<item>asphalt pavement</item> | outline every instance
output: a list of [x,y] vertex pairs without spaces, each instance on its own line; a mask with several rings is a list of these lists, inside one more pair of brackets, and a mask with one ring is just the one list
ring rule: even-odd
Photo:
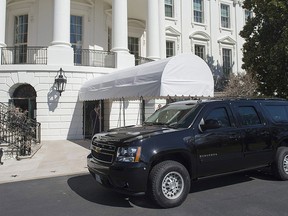
[[3,165],[0,165],[0,183],[4,183],[27,180],[37,179],[69,175],[85,173],[88,173],[86,161],[86,158],[89,152],[90,140],[63,140],[59,141],[41,141],[41,148],[30,158],[18,160],[14,158],[2,158]]
[[168,216],[173,215],[184,216],[188,215],[205,216],[276,216],[286,216],[288,199],[287,195],[288,181],[277,181],[269,172],[257,171],[244,172],[204,179],[192,183],[191,191],[186,200],[181,206],[170,209],[160,209],[151,201],[144,196],[134,197],[125,196],[106,189],[97,184],[88,171],[86,165],[86,157],[89,152],[90,141],[83,140],[73,141],[63,140],[61,141],[43,141],[39,150],[30,158],[20,160],[12,159],[5,159],[0,167],[0,212],[5,216],[28,215],[75,215],[92,215],[111,216],[133,214],[155,216],[161,214]]
[[4,216],[49,216],[53,215],[58,216],[119,216],[127,215],[148,216],[157,216],[161,215],[170,216],[271,216],[287,216],[287,208],[288,198],[287,193],[288,185],[288,181],[278,181],[268,173],[255,171],[250,171],[200,180],[192,183],[191,191],[184,203],[181,206],[169,209],[161,209],[153,202],[145,196],[126,196],[107,189],[98,184],[89,173],[85,174],[68,175],[56,177],[0,184],[0,214]]

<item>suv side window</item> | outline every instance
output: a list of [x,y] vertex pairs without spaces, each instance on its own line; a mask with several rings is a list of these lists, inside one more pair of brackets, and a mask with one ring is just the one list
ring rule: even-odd
[[287,110],[285,109],[288,107],[282,106],[269,105],[264,107],[267,109],[272,119],[276,122],[288,122]]
[[240,106],[242,107],[238,107],[239,113],[240,114],[241,124],[247,126],[262,124],[261,123],[260,119],[254,107],[250,106]]
[[229,117],[227,111],[224,107],[220,107],[222,108],[216,108],[212,110],[204,120],[205,124],[209,124],[210,122],[217,121],[221,127],[230,127],[231,125]]

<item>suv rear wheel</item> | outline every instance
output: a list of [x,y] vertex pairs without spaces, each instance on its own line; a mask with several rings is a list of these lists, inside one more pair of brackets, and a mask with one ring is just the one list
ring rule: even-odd
[[273,174],[274,172],[275,176],[281,180],[288,180],[288,147],[279,147],[277,151],[275,161],[272,166]]
[[160,206],[164,208],[169,208],[173,207],[178,206],[185,200],[190,190],[190,176],[186,168],[182,164],[175,161],[164,161],[154,166],[149,176],[150,184],[149,191],[150,189],[150,194],[153,200]]

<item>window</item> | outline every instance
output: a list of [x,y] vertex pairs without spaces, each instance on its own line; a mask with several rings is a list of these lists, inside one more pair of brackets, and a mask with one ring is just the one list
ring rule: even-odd
[[135,55],[137,58],[139,55],[139,39],[135,37],[128,37],[128,48],[131,54]]
[[203,45],[198,45],[196,43],[194,49],[195,47],[195,55],[196,55],[205,60],[206,56],[205,50],[205,46]]
[[175,42],[171,41],[166,41],[166,58],[170,57],[175,55]]
[[247,20],[251,18],[252,18],[252,12],[248,10],[245,10],[245,22],[249,21]]
[[283,106],[265,106],[265,107],[268,111],[272,119],[276,122],[288,122],[287,109],[287,107]]
[[223,4],[221,4],[221,27],[226,28],[230,28],[230,9],[229,5]]
[[228,114],[225,108],[223,107],[219,108],[217,108],[211,111],[208,115],[204,120],[204,123],[205,125],[210,124],[214,124],[212,123],[216,122],[223,127],[230,127],[231,125]]
[[254,107],[250,106],[245,107],[243,106],[244,107],[239,107],[239,112],[241,119],[241,124],[247,126],[252,125],[256,125],[261,124],[260,118],[259,117]]
[[71,15],[70,18],[70,42],[72,45],[73,50],[74,48],[74,64],[81,64],[82,62],[82,28],[83,24],[82,22],[83,18],[81,16],[77,16]]
[[182,128],[186,128],[190,126],[193,120],[197,114],[195,111],[197,107],[197,103],[193,104],[191,103],[187,103],[189,104],[168,104],[159,109],[146,119],[145,123],[148,125],[152,123],[157,124],[167,124],[177,128],[181,127]]
[[173,14],[174,6],[174,1],[172,0],[165,0],[165,16],[168,17],[174,17],[174,12]]
[[193,0],[193,10],[194,18],[194,22],[203,23],[204,23],[203,8],[203,0]]
[[223,72],[225,75],[229,75],[232,71],[232,51],[233,50],[224,48],[222,49],[223,59]]
[[14,25],[14,41],[15,49],[14,62],[17,64],[22,63],[26,63],[27,61],[27,52],[28,32],[28,15],[21,15],[19,16],[15,16]]

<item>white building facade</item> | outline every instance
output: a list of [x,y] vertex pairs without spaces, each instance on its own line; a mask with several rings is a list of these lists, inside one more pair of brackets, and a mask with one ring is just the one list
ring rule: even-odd
[[[102,106],[101,130],[127,125],[140,123],[144,117],[139,110],[143,108],[143,101],[136,100],[122,101],[112,99],[101,101],[80,101],[77,94],[83,83],[95,77],[103,76],[117,70],[133,66],[146,59],[157,60],[183,53],[194,53],[204,59],[212,70],[215,79],[226,73],[241,72],[243,39],[238,35],[250,13],[242,8],[242,1],[232,0],[0,0],[0,102],[7,105],[11,103],[23,109],[28,109],[30,117],[41,123],[41,140],[82,139],[91,135],[89,112],[97,103]],[[60,95],[55,88],[55,78],[58,74],[61,67],[67,79],[65,91]],[[148,115],[153,112],[160,102],[156,100],[146,100],[144,114]]]

